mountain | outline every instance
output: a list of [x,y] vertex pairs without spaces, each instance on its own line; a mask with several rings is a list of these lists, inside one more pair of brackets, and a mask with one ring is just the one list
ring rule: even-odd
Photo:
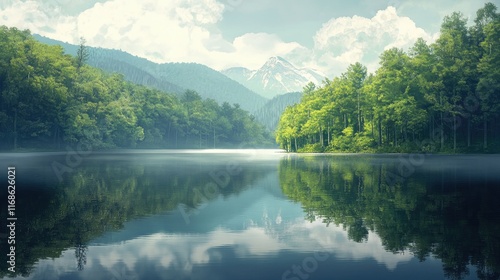
[[[87,63],[91,66],[99,68],[107,72],[115,72],[124,75],[125,79],[131,82],[155,88],[164,91],[180,95],[188,89],[196,91],[204,98],[209,98],[213,99],[219,103],[227,102],[230,104],[239,104],[242,109],[252,112],[254,112],[263,106],[267,100],[263,97],[217,71],[204,65],[193,63],[167,63],[159,64],[130,54],[119,50],[108,49],[91,47],[87,47],[90,55]],[[67,54],[76,55],[78,46],[62,42],[37,35],[33,36],[43,43],[62,46]]]
[[302,92],[292,92],[281,95],[279,95],[270,100],[260,109],[255,112],[255,118],[267,127],[270,131],[274,131],[277,127],[280,117],[286,108],[287,107],[296,104],[300,102],[302,96]]
[[304,68],[299,69],[286,60],[278,56],[276,57],[272,57],[260,68],[254,71],[241,67],[230,68],[222,71],[222,73],[252,90],[267,98],[272,98],[278,95],[290,92],[295,92],[302,91],[303,88],[307,83],[312,82],[318,85],[321,83],[325,76],[321,73],[312,69]]
[[236,81],[242,84],[243,84],[250,78],[253,73],[253,71],[243,67],[235,67],[222,71],[223,74]]

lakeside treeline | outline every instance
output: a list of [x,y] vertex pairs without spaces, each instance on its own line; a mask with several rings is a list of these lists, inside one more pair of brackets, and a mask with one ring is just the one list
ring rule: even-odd
[[320,87],[310,84],[304,88],[304,94],[300,103],[287,108],[281,117],[275,139],[286,151],[311,152],[452,152],[500,152],[500,16],[494,4],[488,3],[479,10],[471,26],[461,13],[454,13],[444,18],[438,39],[431,45],[420,38],[408,52],[395,48],[384,51],[380,56],[380,68],[373,74],[367,74],[367,68],[359,63],[350,65],[346,72],[332,80],[326,79]]
[[99,69],[85,65],[89,55],[83,39],[76,56],[65,55],[62,47],[43,44],[33,38],[29,30],[22,30],[0,26],[0,149],[8,150],[31,149],[64,149],[65,145],[82,143],[95,149],[121,148],[206,148],[237,147],[244,143],[249,144],[271,144],[271,138],[263,126],[254,120],[254,116],[242,109],[238,104],[218,103],[210,99],[202,99],[198,93],[189,90],[180,95],[171,94],[125,81],[122,75],[106,73]]

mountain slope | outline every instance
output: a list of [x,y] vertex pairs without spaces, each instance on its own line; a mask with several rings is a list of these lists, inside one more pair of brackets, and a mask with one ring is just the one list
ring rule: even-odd
[[312,82],[319,85],[324,78],[324,75],[314,70],[305,68],[299,69],[281,57],[271,57],[262,67],[254,71],[240,67],[232,68],[222,71],[222,73],[252,90],[267,98],[272,98],[278,95],[290,92],[295,92],[302,91],[303,88],[307,83]]
[[[203,65],[194,63],[170,63],[158,64],[122,51],[100,48],[88,47],[90,55],[88,62],[89,65],[100,68],[108,72],[115,72],[123,74],[126,79],[132,82],[156,88],[163,91],[180,94],[189,89],[196,91],[204,98],[209,98],[213,99],[219,103],[227,102],[230,104],[239,104],[241,108],[251,112],[254,112],[266,103],[266,99],[217,71]],[[75,55],[78,48],[78,46],[43,37],[38,35],[33,35],[36,39],[44,43],[54,45],[60,45],[64,48],[66,53]]]
[[274,131],[276,129],[281,115],[287,107],[296,104],[300,102],[302,96],[302,92],[293,92],[281,95],[280,95],[270,100],[260,109],[255,113],[256,119],[265,125],[270,131]]

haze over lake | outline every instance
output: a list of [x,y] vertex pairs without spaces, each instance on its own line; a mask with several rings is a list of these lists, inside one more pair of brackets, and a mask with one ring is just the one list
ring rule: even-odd
[[[15,279],[184,279],[496,279],[500,272],[499,211],[496,203],[500,190],[500,155],[329,155],[285,154],[276,150],[125,150],[90,154],[59,179],[53,168],[55,162],[66,163],[66,153],[37,153],[1,154],[2,168],[9,164],[17,167],[17,271]],[[2,279],[10,279],[2,269]],[[2,191],[0,199],[7,200]],[[2,206],[2,217],[7,216]]]

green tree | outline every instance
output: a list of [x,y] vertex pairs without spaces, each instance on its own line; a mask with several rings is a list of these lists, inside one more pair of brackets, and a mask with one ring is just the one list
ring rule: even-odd
[[90,54],[88,49],[86,46],[86,41],[82,36],[80,39],[80,43],[77,52],[76,61],[76,65],[77,69],[79,69],[88,61]]
[[477,88],[480,98],[483,123],[483,130],[484,134],[483,139],[483,148],[488,149],[488,122],[492,120],[497,120],[500,112],[500,39],[500,16],[495,19],[484,27],[485,40],[480,44],[484,51],[484,56],[482,57],[478,67],[480,74],[479,82]]

